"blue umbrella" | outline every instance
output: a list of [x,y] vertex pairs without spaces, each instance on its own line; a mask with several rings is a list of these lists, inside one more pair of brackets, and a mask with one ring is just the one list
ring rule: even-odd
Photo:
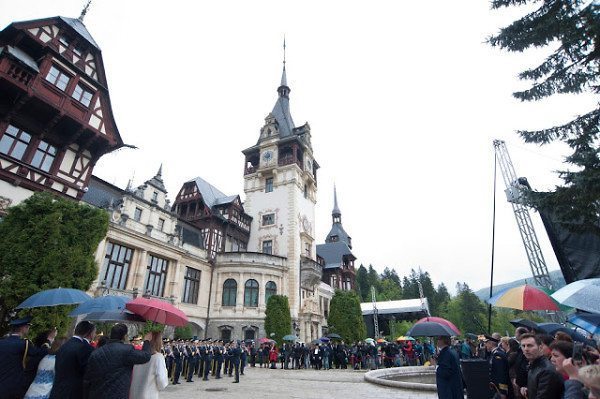
[[325,343],[329,342],[330,340],[330,338],[326,337],[321,337],[320,340]]
[[570,316],[567,321],[593,334],[600,334],[600,314],[584,313],[577,313]]
[[125,308],[125,304],[131,299],[123,296],[109,295],[104,296],[96,297],[88,301],[81,304],[68,315],[72,316],[76,316],[90,313],[94,312],[111,311],[123,311]]
[[93,299],[87,294],[81,290],[66,288],[58,288],[54,289],[51,289],[39,292],[31,296],[16,307],[16,309],[23,309],[41,307],[46,307],[62,305],[70,305],[82,303]]
[[579,280],[569,284],[558,290],[553,294],[551,296],[560,303],[571,307],[594,313],[600,313],[600,301],[598,300],[600,297],[600,278],[593,278],[591,279],[587,279]]

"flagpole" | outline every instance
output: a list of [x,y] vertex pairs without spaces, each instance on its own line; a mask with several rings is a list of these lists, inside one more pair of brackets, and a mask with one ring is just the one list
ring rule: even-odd
[[[492,235],[491,258],[490,287],[489,298],[493,297],[493,287],[494,265],[495,241],[495,230],[496,208],[496,191],[497,171],[496,173],[497,165],[497,154],[494,150],[494,167],[493,190],[493,206],[492,229]],[[488,334],[491,334],[492,305],[488,301]]]

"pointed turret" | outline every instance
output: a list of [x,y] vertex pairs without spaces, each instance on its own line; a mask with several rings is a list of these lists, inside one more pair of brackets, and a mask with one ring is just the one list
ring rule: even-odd
[[154,177],[145,183],[153,186],[158,189],[164,193],[167,193],[167,191],[162,178],[162,171],[163,165],[161,164],[157,173]]
[[341,223],[341,212],[339,209],[337,199],[337,192],[335,184],[334,185],[334,207],[332,213],[333,224],[334,223]]
[[347,244],[350,249],[352,248],[351,238],[344,229],[341,222],[341,212],[338,205],[337,196],[337,189],[334,184],[334,207],[332,213],[332,227],[329,233],[326,238],[325,243],[339,242],[343,242]]

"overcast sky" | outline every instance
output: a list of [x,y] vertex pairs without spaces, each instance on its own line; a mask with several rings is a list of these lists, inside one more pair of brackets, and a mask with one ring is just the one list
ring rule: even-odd
[[[554,171],[565,167],[561,161],[567,150],[559,144],[541,148],[523,143],[513,131],[549,127],[588,111],[595,103],[591,97],[564,96],[537,103],[520,103],[510,94],[527,86],[515,76],[526,67],[537,65],[547,51],[511,54],[490,48],[484,40],[526,10],[490,11],[488,1],[464,0],[411,1],[206,1],[94,0],[84,23],[102,50],[114,114],[123,140],[139,150],[123,149],[102,158],[93,173],[123,188],[131,177],[137,186],[154,175],[162,162],[163,175],[172,201],[183,183],[199,175],[228,195],[243,194],[243,149],[255,145],[264,119],[275,103],[282,65],[282,37],[286,34],[288,83],[291,88],[291,110],[296,125],[310,122],[315,157],[319,163],[316,233],[320,244],[330,229],[335,181],[344,228],[352,236],[357,264],[373,265],[380,272],[387,266],[395,268],[401,276],[420,266],[430,273],[436,285],[443,282],[453,291],[457,281],[466,281],[474,290],[488,286],[491,249],[494,153],[492,139],[505,140],[519,176],[526,176],[535,189],[549,189],[559,182]],[[510,205],[506,201],[499,175],[497,205],[495,281],[499,283],[532,276]],[[78,17],[86,0],[0,0],[0,24],[53,16]],[[532,215],[549,269],[559,268],[537,214]]]

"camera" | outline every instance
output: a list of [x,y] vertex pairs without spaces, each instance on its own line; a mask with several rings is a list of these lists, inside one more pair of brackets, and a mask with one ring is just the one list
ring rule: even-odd
[[579,342],[575,342],[573,347],[573,351],[572,360],[575,362],[581,362],[583,359],[583,343]]

